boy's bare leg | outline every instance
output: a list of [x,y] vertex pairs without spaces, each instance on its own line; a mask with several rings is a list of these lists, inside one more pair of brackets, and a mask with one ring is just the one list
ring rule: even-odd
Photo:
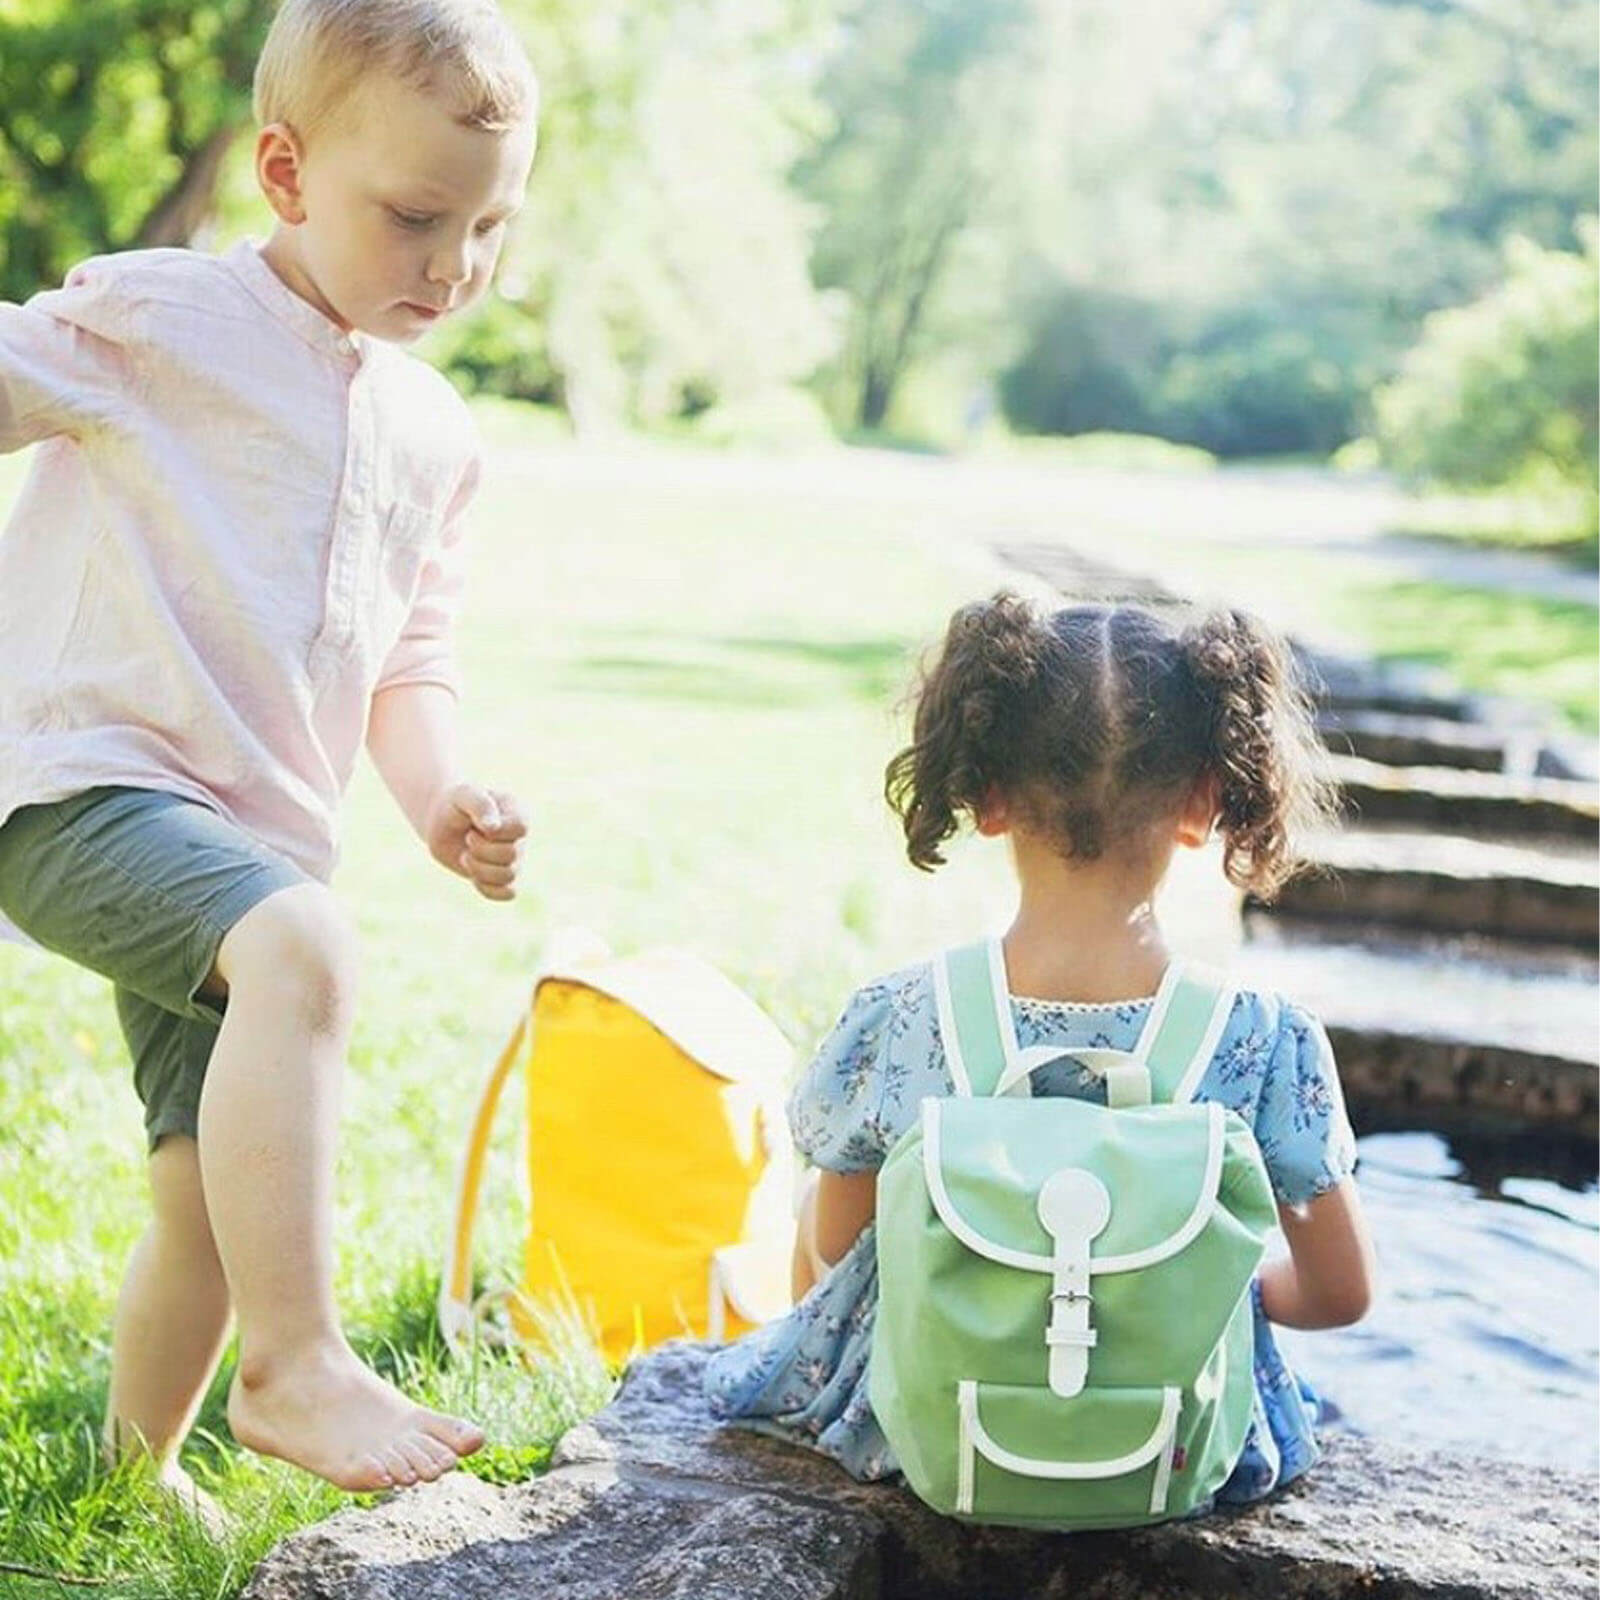
[[435,1479],[484,1441],[475,1425],[419,1407],[363,1366],[342,1337],[333,1298],[333,1184],[341,1075],[350,1028],[354,969],[351,937],[331,896],[318,885],[304,885],[270,896],[239,921],[222,942],[216,970],[229,989],[226,1016],[207,1071],[200,1109],[199,1152],[208,1212],[239,1320],[239,1367],[229,1399],[229,1425],[245,1446],[292,1462],[348,1490],[371,1490]]
[[132,1253],[119,1297],[113,1331],[111,1382],[103,1441],[108,1460],[147,1460],[156,1483],[173,1492],[209,1526],[220,1528],[223,1514],[178,1464],[178,1451],[189,1432],[224,1348],[230,1319],[229,1295],[207,1217],[195,1141],[170,1135],[160,1142],[148,1163],[154,1218]]

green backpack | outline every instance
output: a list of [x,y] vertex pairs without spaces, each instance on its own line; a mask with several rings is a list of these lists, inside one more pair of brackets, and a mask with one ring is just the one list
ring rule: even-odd
[[[1244,1444],[1253,1406],[1251,1281],[1277,1213],[1259,1150],[1245,1120],[1220,1105],[1190,1102],[1229,1016],[1233,992],[1203,970],[1170,966],[1134,1052],[1017,1046],[999,941],[954,950],[933,963],[938,1023],[957,1094],[923,1101],[920,1120],[893,1147],[879,1177],[877,1200],[878,1307],[868,1374],[871,1406],[913,1490],[936,1510],[971,1520],[1065,1530],[1133,1526],[1167,1520],[1203,1506],[1230,1475]],[[1029,1073],[1062,1056],[1078,1060],[1105,1076],[1109,1102],[1027,1097]]]

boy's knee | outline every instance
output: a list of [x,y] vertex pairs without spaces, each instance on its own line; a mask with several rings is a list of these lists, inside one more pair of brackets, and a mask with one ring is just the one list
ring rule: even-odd
[[296,1006],[319,1031],[346,1027],[358,980],[357,944],[349,920],[335,898],[322,885],[308,884],[281,891],[260,902],[224,937],[216,967],[232,995],[269,993],[281,1003]]

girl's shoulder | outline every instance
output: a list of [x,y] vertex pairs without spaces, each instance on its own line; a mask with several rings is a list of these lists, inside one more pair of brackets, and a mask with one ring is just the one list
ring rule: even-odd
[[931,964],[923,961],[875,978],[855,989],[795,1086],[789,1102],[790,1126],[798,1147],[813,1163],[837,1171],[871,1170],[879,1164],[923,1095],[948,1093],[949,1084],[938,1036]]
[[1243,988],[1236,991],[1228,1020],[1196,1092],[1198,1098],[1217,1101],[1238,1112],[1251,1125],[1279,1200],[1293,1204],[1305,1203],[1352,1173],[1356,1152],[1331,1043],[1323,1024],[1309,1008],[1275,991]]

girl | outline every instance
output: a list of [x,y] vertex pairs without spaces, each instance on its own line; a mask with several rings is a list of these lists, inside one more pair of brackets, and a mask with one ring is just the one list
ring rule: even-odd
[[[1270,895],[1292,870],[1291,839],[1330,808],[1311,719],[1284,646],[1252,617],[1225,611],[1181,629],[1139,608],[1078,606],[1047,615],[1003,594],[958,611],[917,701],[913,742],[888,764],[885,793],[903,823],[912,864],[931,871],[964,816],[984,835],[1008,838],[1020,905],[1002,946],[1020,1046],[1060,1045],[1064,1057],[1033,1074],[1032,1093],[1104,1099],[1103,1082],[1070,1058],[1073,1048],[1132,1048],[1171,955],[1151,906],[1178,846],[1199,847],[1220,829],[1227,878],[1258,896]],[[925,1098],[953,1092],[937,1021],[930,965],[923,963],[869,983],[854,995],[790,1100],[794,1141],[820,1171],[801,1209],[792,1312],[712,1356],[706,1386],[716,1415],[811,1446],[866,1480],[898,1470],[868,1403],[867,1365],[878,1292],[873,1220],[877,1171]],[[1254,1286],[1256,1411],[1244,1453],[1218,1499],[1248,1502],[1301,1475],[1316,1459],[1315,1396],[1290,1373],[1273,1340],[1273,1323],[1312,1329],[1352,1323],[1367,1311],[1374,1260],[1352,1175],[1355,1151],[1325,1033],[1311,1015],[1274,995],[1240,991],[1195,1097],[1235,1109],[1253,1126],[1277,1198],[1288,1257],[1268,1262]]]

